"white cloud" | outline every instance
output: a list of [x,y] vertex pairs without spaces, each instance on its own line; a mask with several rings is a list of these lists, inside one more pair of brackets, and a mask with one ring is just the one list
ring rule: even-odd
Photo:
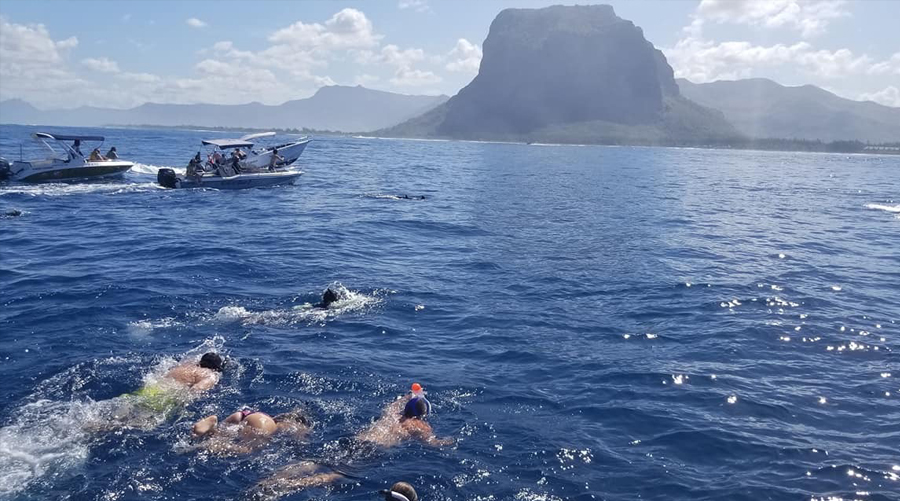
[[415,10],[417,12],[426,12],[430,11],[430,7],[427,0],[400,0],[398,4],[398,8],[402,10],[407,9]]
[[204,28],[208,26],[208,23],[205,22],[197,18],[190,18],[186,20],[186,23],[190,26],[194,28]]
[[864,93],[859,96],[859,101],[873,101],[888,106],[900,108],[900,89],[894,86],[889,86],[879,91],[872,93]]
[[119,73],[120,71],[116,62],[104,57],[105,58],[88,58],[81,61],[82,64],[89,69],[96,72],[107,73]]
[[88,83],[69,71],[66,65],[67,52],[78,45],[78,38],[72,37],[59,41],[52,39],[44,24],[24,25],[11,22],[0,15],[0,96],[0,100],[14,97],[26,99],[40,107],[52,105],[68,104],[65,100]]
[[463,38],[459,38],[456,47],[449,52],[448,57],[452,60],[446,65],[446,69],[453,72],[459,72],[475,74],[478,72],[482,56],[482,50],[478,45],[474,44]]
[[[789,44],[759,45],[745,41],[732,41],[718,42],[705,38],[703,33],[704,19],[696,16],[690,24],[682,30],[683,36],[674,46],[663,50],[677,77],[685,78],[698,83],[720,80],[729,80],[767,75],[776,69],[792,69],[791,73],[829,80],[869,74],[883,74],[900,70],[900,53],[896,54],[889,60],[879,62],[866,54],[856,54],[846,47],[835,50],[816,49],[810,42],[802,41]],[[717,0],[704,0],[698,10],[710,5],[717,7],[716,14],[742,12],[750,19],[762,18],[763,7],[757,6],[757,1],[729,2],[722,4]],[[800,0],[773,0],[772,5],[793,4]],[[747,10],[752,6],[759,7],[759,11]]]
[[331,50],[336,49],[365,48],[377,46],[382,36],[375,33],[372,23],[361,11],[350,8],[345,8],[333,16],[323,24],[315,23],[307,24],[299,21],[285,28],[278,30],[269,37],[270,42],[287,45],[301,50],[320,49]]
[[394,68],[394,76],[389,80],[392,84],[403,87],[412,87],[430,85],[443,81],[441,77],[430,71],[412,68],[416,64],[429,58],[422,49],[415,48],[401,49],[396,45],[390,44],[383,47],[379,56],[375,57],[372,53],[362,53],[357,59],[358,61],[366,59],[383,63]]
[[433,72],[407,68],[399,68],[396,72],[394,77],[389,80],[394,85],[406,87],[416,87],[435,84],[441,82],[442,78]]
[[127,13],[122,16],[122,21],[127,23],[128,22],[131,20],[132,16],[132,14],[131,13]]
[[873,75],[895,74],[900,75],[900,52],[897,52],[888,60],[877,63],[871,66],[868,71],[868,74]]
[[354,79],[354,85],[368,86],[380,80],[380,77],[374,75],[366,74],[359,74]]
[[846,0],[701,0],[696,13],[698,18],[721,23],[732,23],[771,28],[788,28],[800,31],[805,38],[823,33],[833,19],[849,16]]
[[396,67],[409,68],[416,62],[421,61],[426,58],[423,50],[413,48],[401,50],[397,45],[390,44],[383,47],[381,51],[381,56],[380,60],[388,64]]

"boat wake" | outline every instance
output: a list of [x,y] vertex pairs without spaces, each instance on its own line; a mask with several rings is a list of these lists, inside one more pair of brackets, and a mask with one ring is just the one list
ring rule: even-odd
[[416,200],[418,201],[425,200],[425,196],[421,195],[412,195],[402,194],[398,195],[392,194],[365,194],[364,197],[369,198],[379,199],[396,200],[404,200],[402,201],[411,200]]
[[900,219],[900,204],[896,205],[892,205],[878,204],[871,203],[866,205],[866,208],[875,210],[879,210],[891,213],[898,214],[894,217]]
[[167,168],[173,170],[180,175],[184,175],[186,169],[182,167],[160,166],[147,164],[135,163],[134,165],[126,175],[127,176],[136,174],[142,176],[151,176],[155,179],[160,169]]
[[220,308],[214,316],[215,321],[225,323],[239,322],[243,325],[263,325],[284,326],[300,324],[321,324],[328,320],[347,313],[360,312],[366,311],[382,303],[383,298],[387,291],[377,290],[369,294],[348,289],[341,284],[335,283],[329,287],[338,294],[339,299],[326,308],[318,307],[310,303],[306,303],[285,309],[274,309],[259,311],[251,311],[240,305],[231,305]]
[[[11,496],[39,482],[52,486],[59,479],[70,475],[89,458],[91,445],[121,409],[122,397],[95,401],[82,388],[106,385],[112,377],[121,380],[128,367],[144,367],[147,361],[139,356],[126,357],[114,357],[78,364],[38,384],[26,403],[12,413],[12,421],[0,429],[0,497]],[[150,372],[142,377],[144,384],[159,378],[178,362],[174,357],[164,357],[155,364]],[[221,351],[225,340],[218,336],[205,341],[179,358],[194,357],[206,351]],[[140,423],[139,428],[148,429],[161,425],[165,417],[155,412],[146,423]]]
[[31,184],[33,185],[20,184],[0,186],[0,197],[9,196],[54,197],[90,194],[105,194],[114,195],[128,193],[152,192],[162,189],[158,184],[146,182],[140,183],[106,182],[95,182],[77,184],[57,183]]

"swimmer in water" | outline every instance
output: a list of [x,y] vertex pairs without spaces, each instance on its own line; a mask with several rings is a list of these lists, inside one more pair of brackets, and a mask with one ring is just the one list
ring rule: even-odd
[[[339,442],[345,445],[348,454],[344,459],[351,460],[369,456],[381,448],[388,448],[409,440],[418,440],[429,445],[437,447],[456,444],[452,438],[440,439],[436,437],[431,427],[424,419],[431,411],[431,405],[425,397],[425,391],[419,383],[413,383],[410,394],[398,398],[385,407],[380,418],[352,439],[341,439]],[[281,469],[272,476],[257,485],[257,491],[272,499],[289,494],[305,488],[321,486],[341,479],[346,476],[336,471],[321,472],[322,466],[310,461],[304,461]]]
[[396,482],[391,488],[380,491],[380,494],[384,495],[385,501],[418,501],[417,493],[410,483],[402,482]]
[[87,428],[96,431],[101,431],[124,426],[145,428],[157,426],[177,410],[182,408],[218,383],[224,364],[222,357],[214,352],[208,352],[198,360],[185,361],[168,371],[157,380],[147,384],[139,390],[107,401],[112,408],[110,417],[102,422],[88,424]]
[[324,292],[322,296],[322,301],[312,306],[316,308],[328,309],[330,305],[340,300],[342,296],[336,291],[329,286]]
[[193,437],[204,439],[201,446],[211,453],[222,455],[235,455],[252,453],[268,443],[272,436],[278,433],[287,434],[298,440],[304,439],[311,429],[311,424],[302,411],[297,410],[272,417],[263,412],[246,409],[230,414],[222,423],[220,428],[217,416],[211,415],[196,422],[192,429]]
[[430,445],[438,447],[455,444],[453,439],[439,439],[435,436],[433,428],[424,420],[431,411],[431,405],[425,397],[425,391],[419,383],[413,383],[410,394],[400,397],[386,406],[383,411],[381,417],[355,438],[360,441],[372,443],[382,447],[391,447],[408,440],[418,440]]

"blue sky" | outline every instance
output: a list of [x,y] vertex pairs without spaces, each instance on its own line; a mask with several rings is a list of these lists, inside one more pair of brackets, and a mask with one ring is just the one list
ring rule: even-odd
[[[536,0],[511,0],[225,1],[78,1],[4,0],[0,5],[0,99],[21,98],[43,108],[85,106],[131,107],[146,102],[276,103],[309,96],[324,84],[357,85],[403,93],[454,94],[476,75],[483,42],[495,14],[507,7],[539,8],[560,2]],[[612,0],[616,13],[643,28],[646,37],[666,54],[677,75],[698,81],[766,76],[786,85],[815,84],[852,99],[868,99],[900,107],[900,36],[895,25],[900,17],[900,1],[790,0]]]

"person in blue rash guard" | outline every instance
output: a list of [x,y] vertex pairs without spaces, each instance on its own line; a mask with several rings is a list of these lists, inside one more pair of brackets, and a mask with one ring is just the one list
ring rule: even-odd
[[[425,397],[425,392],[420,384],[414,383],[409,394],[400,397],[387,404],[378,419],[354,437],[338,440],[345,452],[340,462],[348,464],[371,457],[380,450],[398,445],[408,440],[417,440],[434,447],[455,445],[455,440],[451,438],[438,439],[425,418],[431,411],[431,405]],[[273,500],[306,488],[321,486],[343,479],[345,475],[338,471],[311,461],[302,461],[282,468],[270,477],[257,484],[256,492]]]

